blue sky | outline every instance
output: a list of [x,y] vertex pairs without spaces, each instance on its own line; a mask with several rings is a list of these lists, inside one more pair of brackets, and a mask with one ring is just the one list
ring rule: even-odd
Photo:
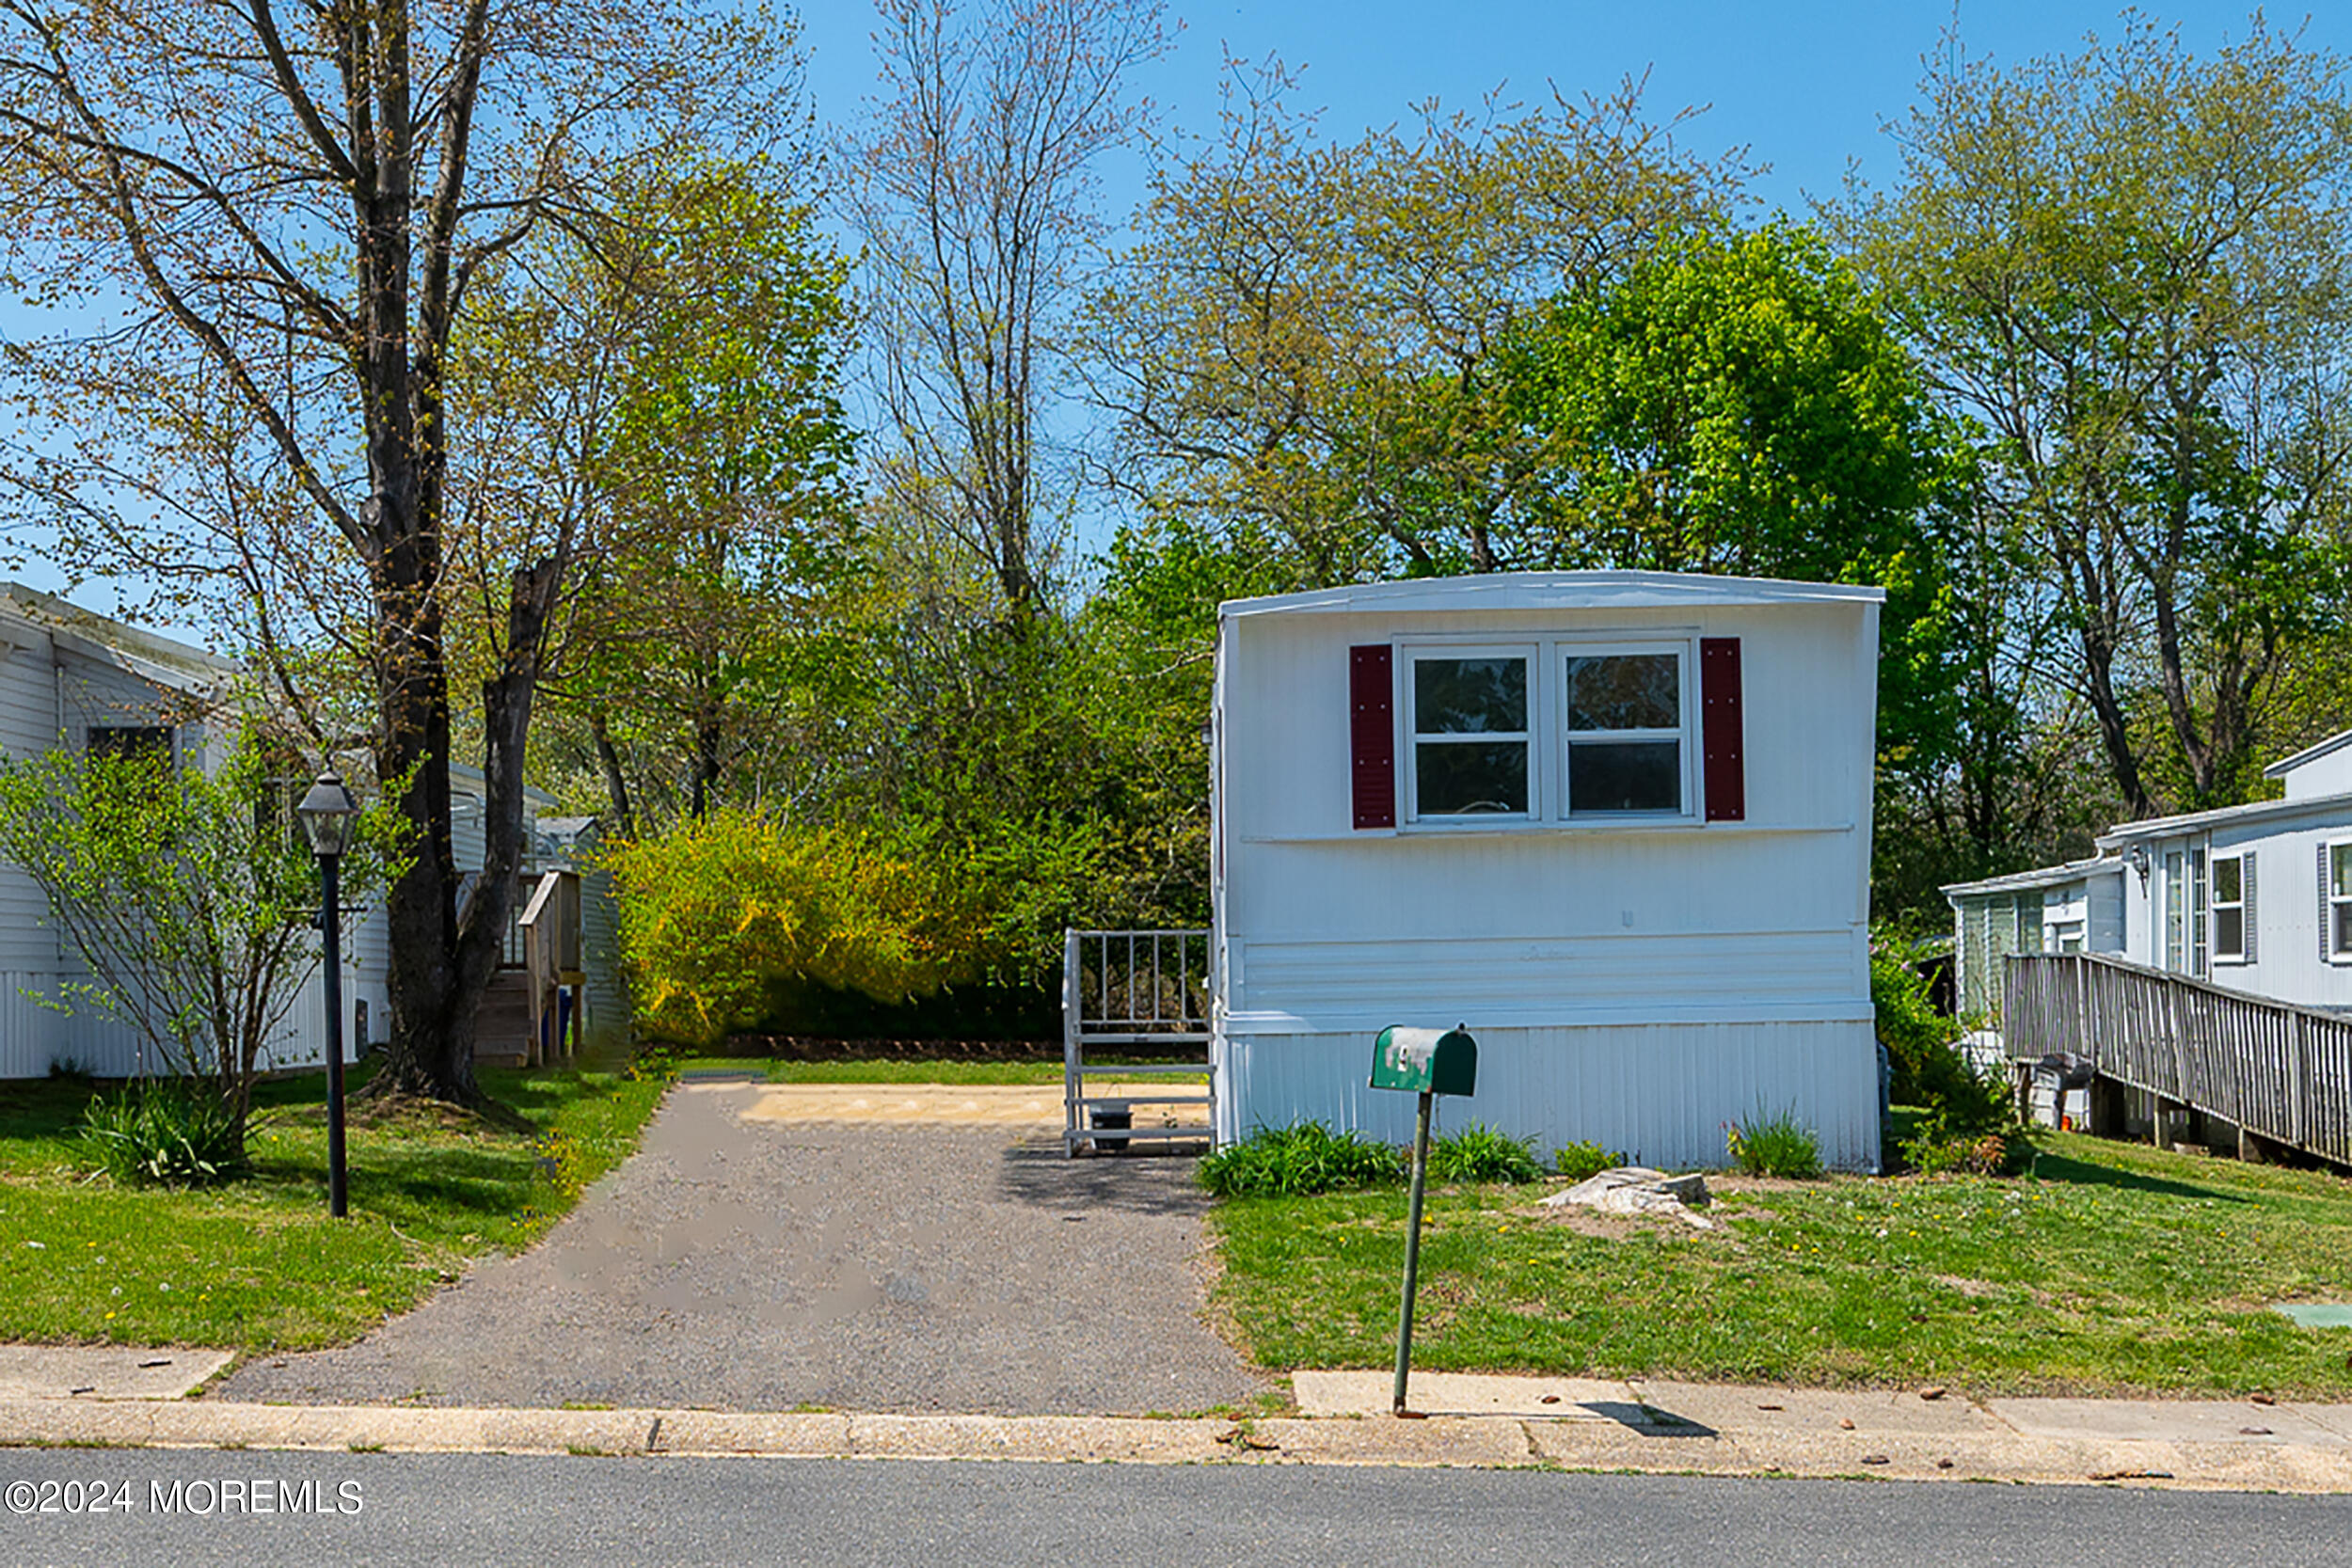
[[[1802,210],[1805,196],[1834,191],[1852,158],[1875,182],[1891,178],[1896,164],[1879,127],[1904,115],[1922,72],[1921,59],[1955,18],[1969,51],[2012,61],[2075,49],[2088,32],[2120,33],[2121,7],[2073,0],[2012,0],[1948,5],[1855,0],[1804,5],[1750,0],[1244,0],[1169,9],[1185,24],[1178,51],[1150,71],[1146,88],[1180,126],[1211,126],[1222,58],[1257,59],[1271,52],[1305,72],[1299,103],[1325,106],[1324,130],[1338,139],[1408,118],[1412,105],[1434,95],[1452,107],[1474,108],[1490,90],[1530,103],[1546,100],[1554,84],[1572,101],[1648,71],[1647,105],[1660,119],[1688,105],[1711,104],[1689,139],[1702,152],[1742,144],[1772,168],[1758,190],[1769,204]],[[873,87],[870,7],[856,0],[834,0],[803,11],[811,92],[828,122],[853,116]],[[2145,11],[2202,55],[2245,36],[2252,8],[2234,4],[2175,4]],[[2312,19],[2305,41],[2352,54],[2352,7]],[[2300,6],[2267,12],[2275,30],[2289,31],[2310,13]]]
[[[1555,87],[1569,99],[1612,89],[1625,75],[1647,73],[1646,108],[1661,119],[1687,106],[1708,106],[1683,139],[1708,154],[1743,144],[1770,170],[1755,187],[1767,205],[1803,213],[1807,197],[1834,192],[1852,161],[1873,184],[1891,180],[1897,160],[1881,127],[1904,116],[1922,72],[1922,57],[1954,21],[1970,53],[2010,61],[2074,50],[2090,31],[2110,37],[2122,29],[2118,7],[2074,0],[1971,0],[1959,6],[1887,3],[1760,4],[1754,0],[1654,0],[1596,5],[1586,0],[1357,0],[1347,6],[1306,0],[1220,0],[1202,8],[1170,7],[1184,24],[1177,50],[1149,70],[1142,86],[1176,126],[1212,127],[1223,59],[1277,55],[1303,75],[1296,103],[1323,108],[1322,130],[1339,140],[1408,118],[1415,104],[1434,96],[1451,107],[1473,108],[1498,89],[1505,101],[1541,103]],[[817,0],[803,12],[810,92],[821,119],[837,125],[857,116],[875,83],[868,0]],[[2238,4],[2174,4],[2145,14],[2179,28],[2188,47],[2203,55],[2246,35],[2250,9]],[[2352,55],[2352,7],[2312,16],[2297,7],[2267,13],[2278,31],[2301,27],[2305,42]],[[1106,171],[1111,216],[1122,217],[1140,193],[1132,161]],[[102,612],[116,607],[112,584],[89,583],[78,597]],[[20,576],[39,588],[60,589],[60,575],[35,560]]]

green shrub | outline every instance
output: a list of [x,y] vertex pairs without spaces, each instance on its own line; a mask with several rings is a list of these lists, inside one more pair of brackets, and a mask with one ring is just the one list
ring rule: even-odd
[[127,1185],[206,1186],[239,1179],[249,1173],[242,1122],[215,1093],[174,1081],[143,1083],[127,1087],[112,1096],[95,1095],[84,1114],[79,1137],[91,1157],[116,1180]]
[[1320,1123],[1305,1122],[1283,1129],[1260,1129],[1242,1141],[1216,1151],[1202,1161],[1197,1173],[1200,1183],[1216,1196],[1298,1196],[1391,1183],[1403,1180],[1406,1170],[1399,1149],[1367,1139],[1353,1130],[1337,1134]]
[[1932,1176],[1962,1174],[1987,1176],[2015,1176],[2029,1167],[2037,1152],[2022,1127],[1979,1133],[1947,1132],[1931,1120],[1899,1146],[1903,1163],[1921,1174]]
[[1429,1160],[1428,1180],[1442,1183],[1502,1183],[1521,1184],[1540,1180],[1544,1169],[1533,1150],[1533,1139],[1518,1139],[1475,1122],[1461,1132],[1433,1139]]
[[610,856],[619,905],[621,951],[634,979],[641,1022],[658,1038],[707,1046],[757,1017],[773,982],[792,976],[895,1003],[963,976],[943,933],[971,914],[938,879],[864,835],[824,829],[797,830],[749,813],[726,809],[681,825],[662,837],[621,846]]
[[1581,1181],[1603,1171],[1626,1164],[1628,1161],[1622,1152],[1608,1151],[1596,1143],[1580,1141],[1561,1145],[1554,1152],[1554,1167],[1557,1173],[1573,1180]]
[[621,952],[635,983],[640,1022],[653,1037],[703,1048],[817,998],[852,993],[893,1008],[953,987],[1020,989],[1055,968],[1094,842],[1084,830],[997,821],[985,835],[958,837],[933,826],[909,824],[886,832],[788,824],[748,811],[725,809],[607,853],[619,906]]
[[1964,1120],[1979,1113],[1983,1095],[1978,1075],[1958,1044],[1961,1022],[1937,1010],[1931,997],[1929,982],[1917,966],[1925,953],[1922,945],[1883,930],[1873,932],[1870,942],[1871,990],[1878,1040],[1887,1051],[1891,1071],[1890,1093],[1894,1102],[1938,1110],[1956,1105]]
[[1820,1178],[1823,1173],[1816,1134],[1797,1120],[1792,1108],[1770,1114],[1760,1109],[1743,1122],[1732,1124],[1727,1131],[1727,1148],[1738,1168],[1750,1175],[1803,1180]]

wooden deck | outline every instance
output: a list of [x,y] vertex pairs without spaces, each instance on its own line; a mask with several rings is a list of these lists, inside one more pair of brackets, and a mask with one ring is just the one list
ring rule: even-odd
[[2003,1037],[2010,1059],[2027,1063],[2060,1053],[2089,1061],[2097,1076],[2233,1124],[2250,1133],[2338,1164],[2352,1165],[2352,1019],[2235,992],[2205,982],[2092,954],[2009,955],[2004,986]]

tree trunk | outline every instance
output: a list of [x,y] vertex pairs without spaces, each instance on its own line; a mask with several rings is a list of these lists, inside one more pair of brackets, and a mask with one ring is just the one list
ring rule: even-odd
[[623,840],[634,840],[637,836],[631,800],[618,751],[612,738],[608,722],[600,706],[590,713],[590,729],[612,809],[617,835]]

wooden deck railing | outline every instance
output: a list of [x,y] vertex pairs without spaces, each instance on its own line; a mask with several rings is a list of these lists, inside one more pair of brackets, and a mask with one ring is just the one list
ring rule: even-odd
[[2259,1135],[2340,1164],[2352,1164],[2352,1020],[2225,990],[2205,982],[2092,954],[2010,955],[2006,965],[2003,1038],[2009,1058],[2025,1062],[2060,1052],[2089,1060],[2099,1075],[2207,1113]]

